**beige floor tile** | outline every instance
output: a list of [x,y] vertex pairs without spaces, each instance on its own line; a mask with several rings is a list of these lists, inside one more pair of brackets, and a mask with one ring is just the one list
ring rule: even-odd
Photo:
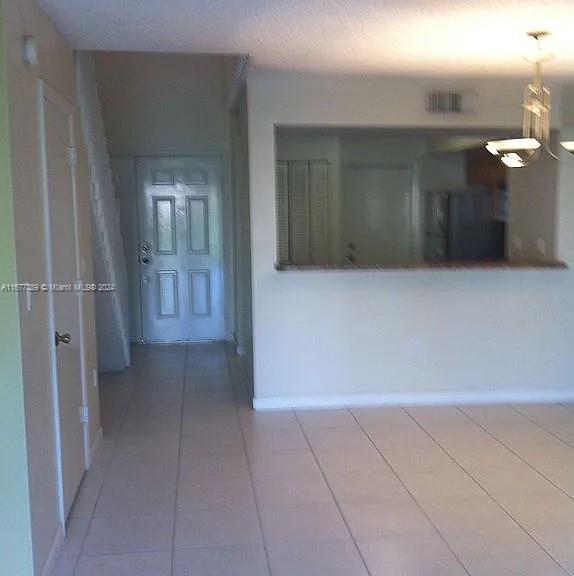
[[503,534],[509,531],[516,530],[516,524],[503,509],[486,494],[470,497],[454,497],[442,499],[435,499],[424,503],[424,509],[432,522],[445,537],[460,536],[479,536],[487,534]]
[[281,542],[290,541],[307,541],[333,539],[346,539],[349,534],[338,508],[334,503],[318,504],[311,504],[295,505],[288,507],[264,506],[261,511],[262,526],[264,537],[267,542],[277,541]]
[[200,454],[183,457],[180,463],[180,483],[184,484],[200,478],[249,478],[249,471],[245,454],[241,453],[234,453],[232,454]]
[[327,485],[321,474],[318,472],[311,474],[302,474],[257,478],[254,481],[254,488],[257,501],[262,506],[268,505],[273,506],[288,506],[294,504],[319,503],[325,503],[332,502],[332,497]]
[[375,450],[371,442],[358,427],[352,428],[323,428],[311,428],[306,431],[306,435],[311,446],[315,451],[353,451],[358,450],[362,451]]
[[252,431],[279,430],[299,431],[300,428],[294,412],[289,411],[256,412],[249,408],[239,410],[240,419],[242,427],[246,430]]
[[367,572],[358,552],[350,539],[325,541],[269,543],[268,549],[271,572],[274,576],[367,576]]
[[227,432],[220,433],[195,435],[191,436],[186,435],[181,438],[181,450],[182,456],[186,456],[198,454],[221,454],[244,453],[244,447],[242,438],[240,434],[231,434]]
[[173,512],[175,503],[176,485],[176,480],[174,476],[169,481],[160,484],[147,481],[140,481],[129,486],[103,486],[93,516],[122,516],[144,514],[165,515]]
[[279,451],[301,451],[308,450],[308,445],[303,433],[299,430],[281,430],[270,429],[265,431],[253,430],[244,430],[246,447],[249,453],[266,450]]
[[560,567],[536,542],[518,528],[510,530],[504,535],[492,534],[455,537],[449,538],[449,544],[473,576],[565,576],[565,572]]
[[435,534],[435,530],[416,503],[407,495],[401,498],[395,498],[384,501],[369,501],[347,502],[341,504],[344,517],[356,541],[363,542],[377,540],[392,536],[411,536],[427,534]]
[[74,501],[70,514],[70,518],[76,518],[89,517],[93,514],[100,491],[101,487],[97,485],[89,485],[85,486],[81,485],[79,489]]
[[414,537],[394,537],[358,544],[372,576],[467,576],[467,572],[443,541],[437,536],[422,535]]
[[248,508],[204,510],[198,510],[187,513],[178,513],[176,521],[175,542],[175,548],[245,545],[257,545],[261,543],[261,537],[258,518],[254,507]]
[[383,455],[388,462],[398,473],[405,474],[432,472],[443,468],[452,465],[452,459],[441,450],[437,448],[430,450],[413,446],[407,449],[402,447],[398,448],[384,448]]
[[538,529],[574,525],[574,502],[562,493],[555,491],[546,495],[523,495],[518,490],[515,494],[507,493],[495,496],[498,503],[523,526],[527,531]]
[[156,486],[163,486],[175,482],[177,474],[177,456],[159,456],[154,458],[143,458],[115,459],[108,469],[105,476],[104,482],[104,486],[114,486],[127,488],[133,486],[144,485],[152,489]]
[[135,458],[153,458],[165,456],[177,456],[179,452],[179,444],[178,439],[174,437],[148,438],[137,436],[120,435],[113,461],[116,462],[126,459]]
[[319,467],[313,455],[309,450],[301,451],[276,451],[262,450],[250,453],[249,460],[252,473],[254,477],[280,476],[294,474],[315,474],[319,473]]
[[228,478],[212,476],[205,477],[180,482],[178,492],[177,505],[179,511],[185,512],[193,510],[216,508],[237,508],[254,506],[253,490],[249,476]]
[[214,548],[184,549],[174,550],[173,576],[269,576],[263,545],[235,546],[222,546]]
[[[366,573],[348,529],[359,542],[372,576],[460,575],[462,568],[426,518],[425,514],[467,562],[471,576],[552,576],[564,573],[548,554],[574,574],[574,502],[550,483],[550,479],[571,495],[574,490],[574,449],[565,442],[574,438],[574,409],[552,406],[516,406],[525,416],[508,406],[462,407],[499,442],[455,407],[394,408],[253,412],[237,375],[230,379],[224,349],[219,343],[199,346],[135,347],[133,367],[120,376],[102,378],[101,388],[105,449],[86,476],[73,510],[69,533],[54,576],[71,576],[85,536],[84,550],[77,576],[143,576],[164,576],[164,557],[169,558],[172,545],[174,486],[179,481],[179,501],[174,576],[269,576],[253,493],[255,489],[274,576],[352,576]],[[503,442],[548,478],[543,478],[508,449]],[[416,506],[402,482],[413,492],[425,513]],[[89,519],[99,497],[96,514],[120,514]],[[331,490],[346,515],[343,520]],[[182,436],[182,452],[178,467],[180,432]],[[508,513],[532,534],[531,539]],[[493,495],[494,501],[472,478]],[[434,436],[429,437],[417,421]]]
[[545,527],[533,530],[530,533],[539,544],[543,548],[570,574],[574,574],[574,524],[557,527]]
[[90,522],[90,518],[70,518],[66,524],[66,536],[59,553],[59,557],[72,558],[77,558],[79,555],[87,533]]
[[[555,487],[545,478],[526,464],[522,462],[509,459],[510,460],[505,466],[491,467],[475,467],[468,473],[490,494],[495,495],[509,493],[520,493],[525,495],[548,494],[555,491]],[[516,479],[520,479],[519,484]]]
[[156,515],[145,516],[139,515],[137,516],[124,516],[93,518],[87,535],[82,554],[86,556],[146,551],[169,550],[172,544],[173,524],[173,515],[162,516]]
[[369,445],[361,448],[345,449],[341,449],[334,451],[316,451],[316,455],[320,466],[326,474],[344,471],[370,471],[387,470],[387,465],[381,456],[375,448]]
[[56,560],[52,571],[50,576],[74,576],[74,572],[76,567],[77,561],[77,557],[73,557],[59,556]]
[[170,576],[171,566],[171,552],[155,552],[124,554],[117,554],[101,556],[81,557],[78,563],[75,576]]
[[400,477],[408,489],[419,502],[426,502],[438,499],[443,499],[453,497],[470,497],[483,495],[484,492],[471,477],[455,466],[435,472],[404,474]]
[[334,428],[357,429],[358,425],[350,412],[345,409],[328,409],[326,410],[301,410],[296,412],[297,417],[301,425],[305,430],[316,429],[330,429]]
[[375,471],[348,471],[328,473],[326,476],[330,487],[338,502],[361,501],[385,501],[390,498],[403,496],[407,494],[406,490],[397,478],[390,472],[386,470],[379,470]]

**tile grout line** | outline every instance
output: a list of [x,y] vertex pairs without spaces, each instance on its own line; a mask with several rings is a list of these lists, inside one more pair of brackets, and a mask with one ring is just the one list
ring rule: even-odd
[[185,396],[187,380],[188,356],[188,350],[189,344],[184,344],[185,348],[183,372],[183,381],[181,397],[180,416],[179,428],[178,449],[177,465],[176,467],[174,513],[171,542],[170,575],[173,576],[174,571],[175,549],[175,542],[178,511],[178,501],[180,478],[180,473],[182,453],[182,447],[183,425],[184,410]]
[[295,409],[293,413],[303,436],[319,469],[342,519],[348,532],[352,542],[368,575],[373,576],[354,536],[351,530],[347,520],[344,515],[341,506],[336,497],[325,473],[302,425]]
[[557,434],[548,429],[542,425],[534,419],[525,414],[518,408],[513,405],[508,404],[508,407],[515,412],[532,423],[534,425],[556,439],[570,448],[574,449],[574,444],[572,444],[568,441],[565,440]]
[[571,573],[562,566],[528,531],[506,508],[499,503],[497,499],[484,488],[481,483],[456,460],[411,414],[406,409],[402,408],[405,414],[424,432],[441,451],[445,453],[452,462],[461,470],[488,496],[514,523],[521,530],[526,534],[528,538],[538,546],[550,560],[556,564],[564,573],[570,575]]
[[522,462],[527,465],[530,469],[543,478],[561,493],[572,501],[574,498],[534,466],[513,449],[483,426],[460,407],[456,406],[454,407],[458,410],[470,421],[485,433],[511,453]]
[[[105,466],[105,470],[103,476],[94,505],[93,509],[90,515],[88,525],[78,554],[72,571],[72,576],[76,573],[80,559],[81,559],[91,526],[95,517],[95,511],[103,489],[106,475],[110,468],[117,449],[117,439],[124,427],[128,414],[133,392],[133,384],[129,393],[130,397],[127,403],[127,406],[121,418],[121,423],[117,431],[114,441],[114,446],[111,457]],[[128,378],[126,374],[126,385],[128,382]]]
[[353,410],[348,408],[348,410],[363,433],[392,472],[402,486],[419,509],[438,535],[442,541],[466,573],[471,576],[470,572],[462,561],[450,545],[446,538],[434,523],[427,513],[426,511],[406,485],[401,477],[385,456],[382,450],[377,445],[358,419],[354,413]]
[[251,489],[253,497],[263,549],[265,557],[268,574],[271,576],[272,572],[269,555],[268,546],[264,533],[259,502],[256,495],[254,479],[251,463],[248,452],[243,427],[241,421],[237,399],[237,394],[234,386],[235,382],[232,373],[231,364],[227,347],[223,344],[224,347],[225,361],[227,368],[227,375],[232,389],[235,411],[238,421],[243,446],[244,456],[246,460],[250,481]]

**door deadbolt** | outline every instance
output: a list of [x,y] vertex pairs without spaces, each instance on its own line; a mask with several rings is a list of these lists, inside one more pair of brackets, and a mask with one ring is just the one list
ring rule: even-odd
[[70,344],[72,339],[70,333],[61,334],[57,331],[55,331],[55,345],[57,346],[60,344]]

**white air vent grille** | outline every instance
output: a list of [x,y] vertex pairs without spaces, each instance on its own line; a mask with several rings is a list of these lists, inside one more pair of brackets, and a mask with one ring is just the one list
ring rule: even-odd
[[426,93],[425,104],[426,111],[431,114],[461,114],[468,111],[465,96],[462,92],[450,90],[431,90]]

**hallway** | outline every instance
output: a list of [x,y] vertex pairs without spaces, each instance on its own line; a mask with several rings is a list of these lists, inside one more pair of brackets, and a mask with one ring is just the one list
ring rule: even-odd
[[69,522],[68,535],[54,574],[60,576],[370,576],[554,576],[574,573],[574,414],[572,405],[409,408],[360,408],[351,410],[252,412],[232,355],[227,358],[224,344],[134,347],[132,369],[106,378],[101,383],[102,419],[106,436],[98,461],[84,479]]

